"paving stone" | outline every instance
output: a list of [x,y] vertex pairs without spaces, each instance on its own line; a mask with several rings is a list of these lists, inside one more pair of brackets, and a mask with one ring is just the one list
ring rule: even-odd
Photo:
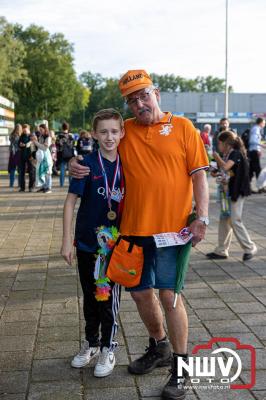
[[[0,353],[0,371],[11,371],[30,370],[31,366],[32,356],[32,352],[30,351],[4,351]],[[1,398],[1,393],[0,395],[0,400]]]
[[242,321],[246,324],[252,327],[255,326],[266,326],[266,313],[261,313],[257,314],[250,315],[244,314],[238,314]]
[[206,299],[201,299],[201,301],[199,301],[196,299],[189,299],[188,301],[191,307],[197,310],[197,309],[212,308],[223,308],[225,307],[225,303],[221,300],[217,298],[210,298]]
[[31,383],[30,388],[29,394],[27,400],[82,400],[82,389],[80,383],[73,381],[68,382],[66,381],[62,381],[58,382],[33,383]]
[[119,346],[117,350],[115,351],[116,365],[124,365],[128,366],[129,362],[129,358],[128,356],[126,347],[121,345],[121,343],[119,343]]
[[32,335],[36,333],[37,331],[37,321],[23,322],[12,322],[8,323],[1,321],[0,324],[0,337],[3,336],[11,336],[28,335]]
[[49,314],[73,314],[78,312],[78,306],[76,301],[73,301],[69,300],[65,302],[56,303],[52,304],[51,303],[45,304],[43,305],[42,310],[42,315]]
[[265,290],[266,284],[266,279],[265,279],[261,277],[259,278],[257,277],[253,279],[242,279],[239,281],[241,285],[247,288],[264,288]]
[[263,305],[258,302],[254,302],[248,303],[240,302],[242,303],[230,303],[230,308],[236,313],[261,313],[266,311],[266,309]]
[[202,288],[193,289],[189,289],[187,288],[184,292],[184,294],[185,298],[192,299],[196,299],[209,298],[216,297],[216,293],[210,289]]
[[61,285],[57,284],[59,285],[51,285],[45,288],[45,293],[57,293],[55,294],[61,293],[70,296],[70,295],[74,295],[78,292],[77,291],[76,285]]
[[72,358],[57,359],[53,358],[54,359],[34,360],[32,370],[32,382],[58,381],[71,380],[80,381],[80,369],[72,368],[70,364]]
[[6,306],[6,310],[8,311],[13,310],[28,310],[26,309],[33,310],[40,310],[42,305],[41,299],[9,299],[7,302]]
[[136,379],[138,387],[139,387],[140,393],[142,397],[155,396],[160,396],[161,392],[162,392],[163,388],[167,382],[167,376],[169,375],[163,374],[159,375],[151,376],[137,376]]
[[252,326],[251,329],[259,339],[264,341],[265,340],[266,342],[266,327],[264,326]]
[[15,280],[14,278],[2,278],[0,282],[0,288],[8,287],[12,287],[13,284]]
[[133,312],[121,312],[119,313],[120,319],[123,323],[132,322],[141,322],[141,319],[139,314],[136,310],[136,312],[131,311]]
[[70,301],[76,301],[77,297],[75,292],[75,294],[61,293],[44,293],[43,296],[43,303],[46,304],[51,304],[63,302],[64,303]]
[[57,341],[55,342],[42,342],[37,344],[37,347],[35,351],[34,358],[37,359],[62,358],[66,358],[72,356],[73,356],[79,351],[80,347],[79,342],[77,341]]
[[257,298],[265,307],[266,305],[266,296],[258,296]]
[[102,388],[115,388],[124,387],[135,387],[135,377],[127,372],[127,366],[116,366],[113,371],[112,374],[102,379],[97,378],[93,376],[93,368],[87,368],[83,369],[84,377],[83,383],[84,383],[85,390],[93,388],[95,389]]
[[3,315],[2,316],[2,320],[5,322],[24,322],[29,321],[27,322],[36,321],[39,319],[39,312],[34,310],[24,310],[23,312],[14,310],[9,310],[11,311],[4,311]]
[[142,355],[145,351],[145,348],[149,345],[148,336],[145,337],[127,337],[126,341],[127,341],[128,346],[129,350],[129,354],[137,354],[142,353]]
[[69,326],[65,327],[61,326],[55,326],[53,327],[49,327],[39,328],[38,333],[37,339],[38,343],[45,342],[66,341],[78,341],[79,339],[79,327],[77,326]]
[[87,389],[85,391],[85,396],[86,400],[138,400],[139,398],[137,391],[135,387],[123,387],[119,388],[115,388],[109,389],[111,388]]
[[211,338],[210,334],[208,332],[205,328],[191,328],[193,329],[189,329],[189,333],[188,340],[190,342],[206,342],[210,340]]
[[0,393],[0,399],[3,400],[26,400],[26,393],[24,394],[20,393],[19,395],[19,393],[13,394],[4,393]]
[[219,337],[220,332],[226,333],[229,334],[238,333],[249,332],[249,330],[241,321],[237,320],[233,320],[231,321],[206,321],[205,324],[207,328],[213,335],[218,335]]
[[201,321],[223,320],[235,319],[235,315],[232,311],[227,308],[218,309],[214,308],[216,309],[197,309],[196,312]]
[[6,352],[13,351],[19,351],[23,350],[32,351],[34,346],[35,339],[35,335],[28,335],[20,336],[22,335],[18,336],[0,336],[0,351],[3,352],[8,351]]
[[123,329],[125,333],[126,337],[134,336],[132,337],[141,336],[146,337],[148,336],[148,332],[145,326],[142,322],[138,323],[139,322],[132,323],[128,323],[124,322],[123,325]]
[[25,271],[21,272],[19,272],[16,277],[16,282],[31,281],[42,281],[46,279],[46,274],[44,273],[33,273]]
[[214,400],[212,399],[219,400],[254,400],[254,398],[251,393],[246,390],[232,390],[228,389],[230,390],[196,390],[197,395],[198,395],[200,400]]
[[229,283],[223,283],[219,284],[215,283],[211,283],[210,285],[213,290],[218,293],[223,292],[227,293],[227,292],[231,293],[233,291],[237,290],[241,290],[241,286],[239,283],[235,282],[233,280]]
[[219,295],[222,299],[224,302],[229,303],[234,302],[232,303],[239,302],[253,302],[257,300],[249,293],[250,292],[244,290],[238,291],[239,290],[235,290],[230,293],[226,292],[220,292]]
[[188,323],[189,329],[199,328],[203,328],[203,326],[201,320],[195,315],[188,315]]
[[19,393],[25,393],[27,388],[28,380],[28,372],[24,371],[13,371],[11,372],[1,372],[0,377],[0,383],[1,393],[6,393],[10,394]]
[[13,286],[12,289],[13,291],[17,291],[22,290],[22,291],[29,290],[36,290],[36,289],[40,290],[44,288],[45,282],[43,281],[35,280],[33,281],[15,281]]
[[254,394],[256,399],[259,400],[265,400],[266,398],[266,391],[257,391],[252,389],[253,394]]
[[54,314],[56,315],[42,315],[41,318],[40,323],[40,327],[44,327],[61,326],[77,326],[78,324],[78,316],[75,314],[67,314],[63,315],[59,314]]
[[[256,370],[256,383],[252,390],[264,390],[266,393],[266,382],[265,378],[266,374],[266,368],[265,370],[258,371],[260,370]],[[241,374],[242,379],[243,377],[244,383],[249,383],[250,381],[250,373],[246,371]]]
[[121,302],[120,307],[120,312],[125,311],[135,311],[136,313],[137,309],[135,302],[132,300],[125,300]]

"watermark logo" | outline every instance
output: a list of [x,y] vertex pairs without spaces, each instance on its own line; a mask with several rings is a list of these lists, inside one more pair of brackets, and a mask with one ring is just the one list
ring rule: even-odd
[[[214,337],[207,344],[197,345],[193,348],[192,352],[193,356],[186,361],[181,358],[178,361],[178,376],[183,376],[184,372],[189,375],[190,379],[192,385],[201,385],[204,384],[208,386],[204,388],[235,389],[250,389],[255,385],[256,379],[256,354],[255,349],[252,345],[242,344],[235,338],[228,338]],[[245,369],[250,372],[249,382],[243,384],[235,382],[241,377],[241,373],[243,369],[243,359],[245,362]],[[214,344],[218,344],[221,348],[213,349]],[[203,351],[205,355],[200,357],[200,351]],[[219,386],[215,385],[218,379]]]

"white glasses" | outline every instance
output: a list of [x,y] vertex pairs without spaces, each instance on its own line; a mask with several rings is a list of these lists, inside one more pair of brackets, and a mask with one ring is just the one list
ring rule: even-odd
[[153,88],[148,88],[138,96],[130,98],[126,100],[126,104],[130,106],[136,105],[138,100],[141,100],[139,101],[144,102],[148,100],[151,94],[155,89]]

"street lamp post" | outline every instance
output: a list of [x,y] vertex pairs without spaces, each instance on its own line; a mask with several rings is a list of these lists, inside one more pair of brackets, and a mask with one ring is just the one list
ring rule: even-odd
[[228,0],[226,0],[226,23],[225,42],[225,93],[224,110],[224,114],[225,118],[228,118]]

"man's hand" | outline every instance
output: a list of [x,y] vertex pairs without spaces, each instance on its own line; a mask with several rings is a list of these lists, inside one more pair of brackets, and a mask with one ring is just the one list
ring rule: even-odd
[[197,245],[199,242],[205,238],[206,229],[206,225],[202,221],[198,220],[194,220],[190,225],[189,227],[192,234],[193,234],[192,241],[192,245],[193,247]]
[[68,165],[69,169],[69,174],[73,177],[79,179],[81,179],[90,174],[90,168],[86,166],[81,165],[78,161],[83,159],[82,155],[77,157],[73,158],[70,160]]
[[69,265],[71,265],[73,260],[73,246],[71,242],[71,239],[63,239],[63,241],[60,253],[61,253],[62,256]]

